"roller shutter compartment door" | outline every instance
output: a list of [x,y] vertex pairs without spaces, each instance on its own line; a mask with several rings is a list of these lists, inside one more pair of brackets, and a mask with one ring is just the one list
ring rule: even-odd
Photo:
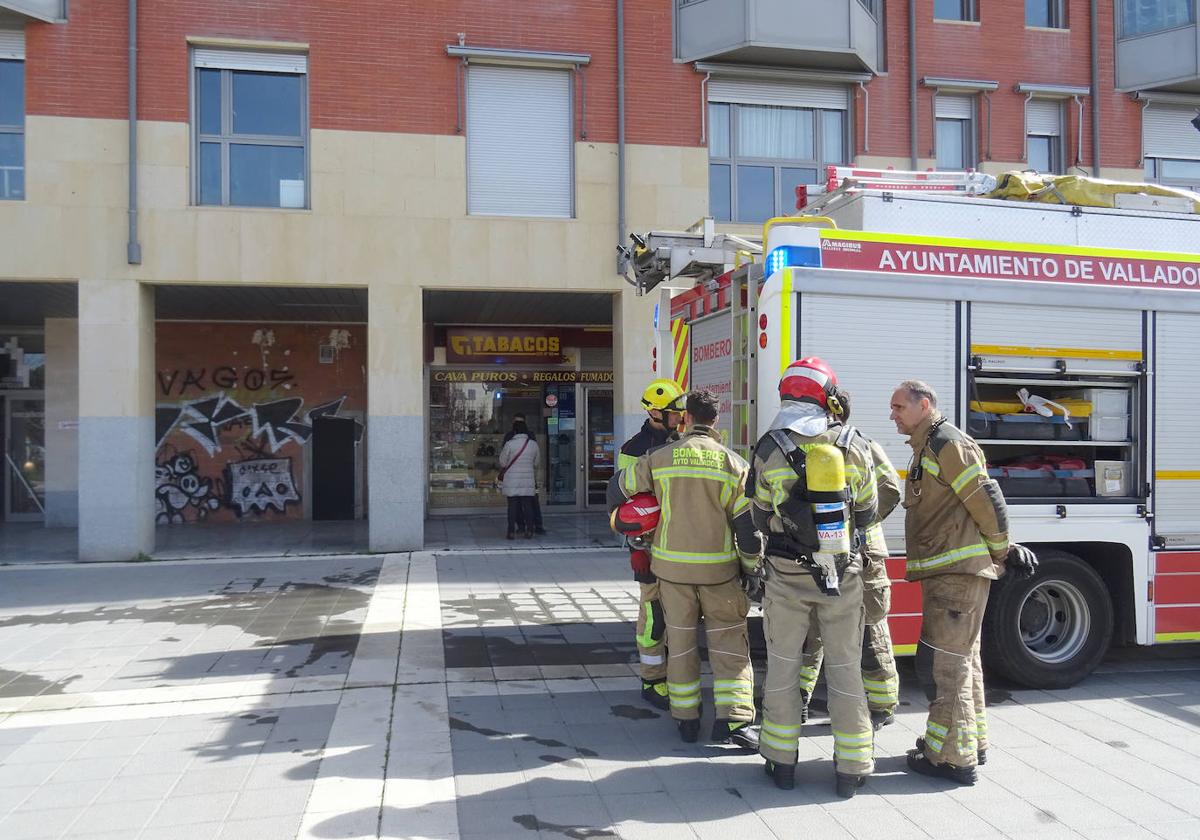
[[1200,314],[1159,312],[1156,317],[1155,394],[1155,491],[1152,498],[1155,533],[1166,538],[1169,546],[1200,547],[1200,449],[1197,445],[1197,434],[1200,430],[1200,400],[1197,396],[1197,364],[1200,359]]

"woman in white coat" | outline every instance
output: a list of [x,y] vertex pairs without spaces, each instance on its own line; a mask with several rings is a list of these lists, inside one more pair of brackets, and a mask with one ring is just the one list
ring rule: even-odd
[[538,444],[532,437],[525,422],[517,421],[513,426],[514,435],[502,448],[499,458],[503,494],[507,497],[508,505],[507,539],[513,539],[517,531],[524,530],[526,538],[532,538],[534,533],[534,504],[537,486],[537,475],[540,464],[540,454]]

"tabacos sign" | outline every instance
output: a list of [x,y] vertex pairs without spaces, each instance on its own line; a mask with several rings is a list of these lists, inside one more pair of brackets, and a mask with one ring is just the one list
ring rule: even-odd
[[546,330],[537,329],[481,328],[463,328],[449,327],[446,334],[446,360],[453,363],[498,361],[509,362],[543,362],[560,363],[562,359],[562,339],[560,334]]

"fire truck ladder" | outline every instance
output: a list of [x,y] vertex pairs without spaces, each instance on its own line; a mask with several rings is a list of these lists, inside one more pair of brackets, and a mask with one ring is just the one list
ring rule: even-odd
[[652,231],[642,236],[631,234],[631,246],[617,246],[627,266],[625,277],[639,296],[647,293],[664,281],[687,277],[695,283],[707,281],[735,267],[739,261],[739,251],[751,258],[762,253],[762,244],[731,234],[716,233],[713,218],[704,218],[685,231]]

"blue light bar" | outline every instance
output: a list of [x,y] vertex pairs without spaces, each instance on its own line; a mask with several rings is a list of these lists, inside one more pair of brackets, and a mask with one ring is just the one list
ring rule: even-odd
[[819,247],[793,245],[782,245],[773,249],[768,253],[765,263],[765,273],[768,277],[788,267],[822,267],[821,253]]

